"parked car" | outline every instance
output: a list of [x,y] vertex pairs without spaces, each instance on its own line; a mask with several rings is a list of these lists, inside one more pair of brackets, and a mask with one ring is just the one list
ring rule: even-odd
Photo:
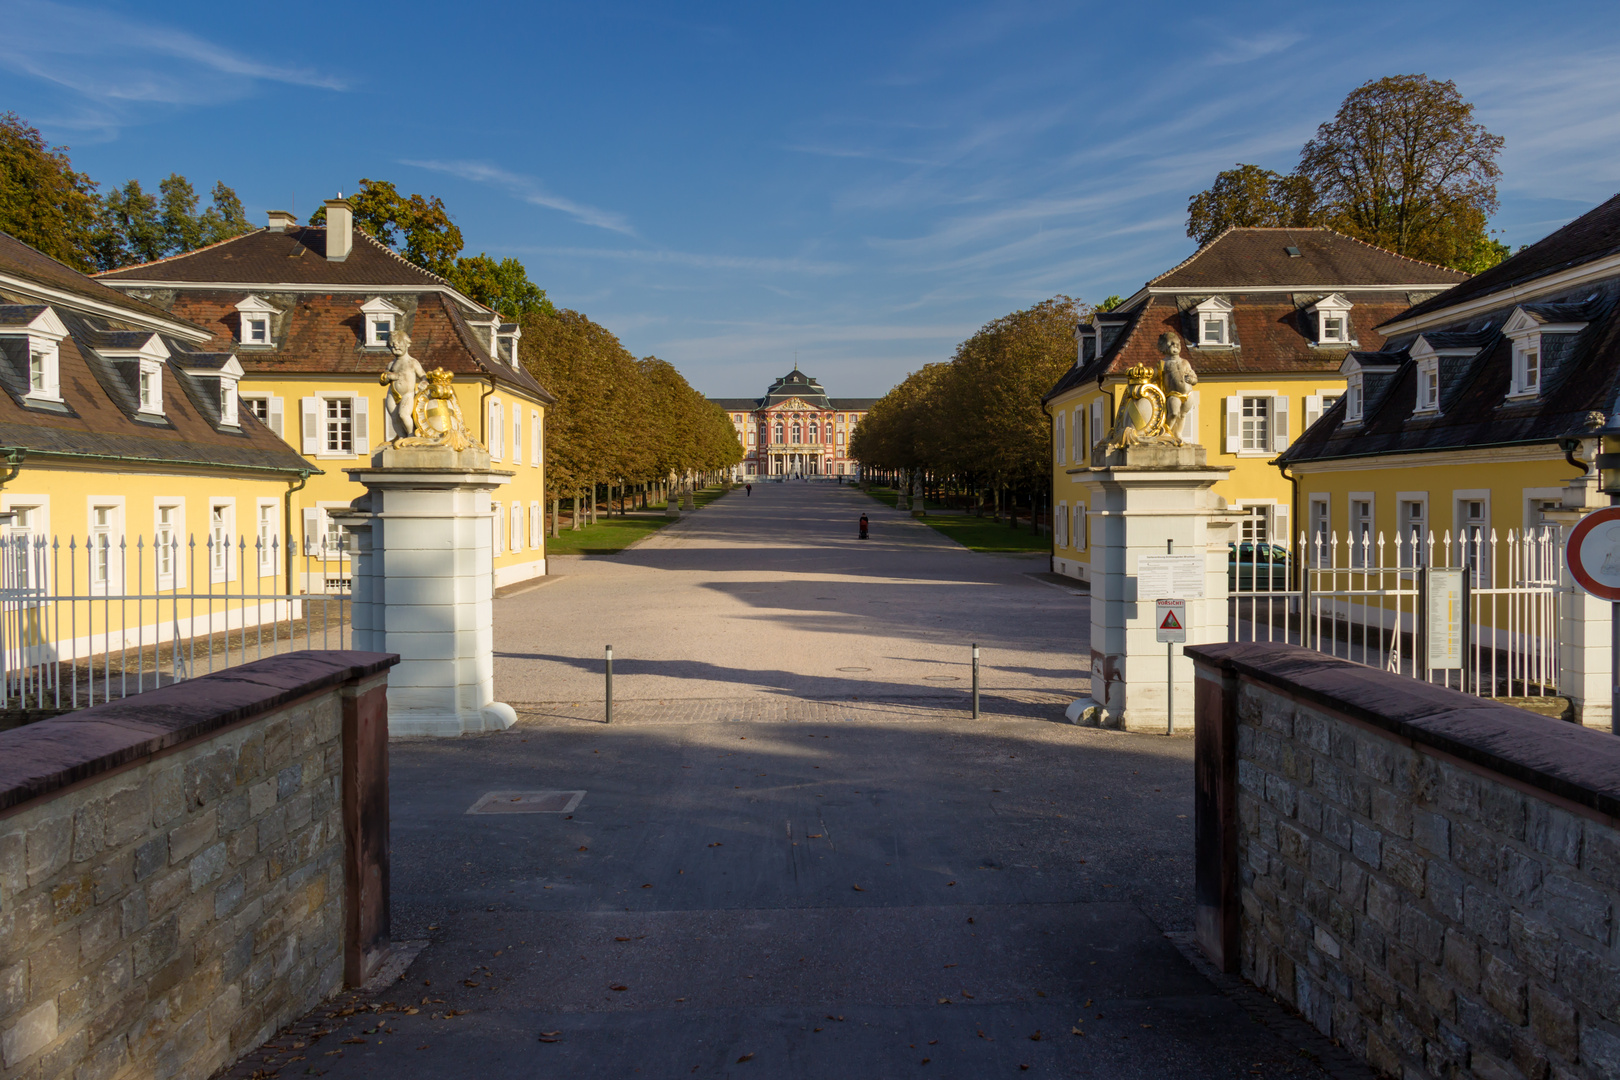
[[1285,547],[1265,543],[1243,542],[1229,544],[1228,579],[1228,592],[1245,593],[1283,591],[1289,588],[1289,553]]

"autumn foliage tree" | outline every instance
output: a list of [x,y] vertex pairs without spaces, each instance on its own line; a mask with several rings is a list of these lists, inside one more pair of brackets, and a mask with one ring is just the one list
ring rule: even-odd
[[1213,186],[1189,199],[1187,234],[1203,245],[1230,226],[1325,226],[1410,257],[1474,273],[1506,258],[1507,246],[1491,238],[1486,223],[1497,208],[1498,156],[1504,141],[1473,120],[1474,106],[1461,97],[1454,83],[1419,75],[1392,76],[1366,83],[1347,95],[1334,118],[1320,125],[1315,136],[1302,148],[1297,168],[1287,176],[1244,163],[1219,174]]

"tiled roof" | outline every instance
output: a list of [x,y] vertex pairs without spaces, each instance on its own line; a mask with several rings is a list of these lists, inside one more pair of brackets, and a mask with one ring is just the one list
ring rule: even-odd
[[834,410],[855,411],[866,411],[871,409],[880,398],[829,398],[830,407]]
[[[1228,290],[1285,286],[1319,287],[1325,290],[1382,285],[1444,287],[1467,279],[1467,274],[1402,256],[1325,228],[1231,228],[1216,237],[1185,261],[1147,283],[1152,288]],[[1286,251],[1290,245],[1301,253],[1296,258]]]
[[[1569,300],[1583,311],[1587,328],[1575,335],[1549,335],[1542,339],[1542,382],[1538,397],[1528,401],[1507,399],[1512,375],[1512,342],[1499,331],[1514,307],[1510,300],[1462,328],[1420,335],[1432,343],[1438,338],[1452,344],[1474,343],[1476,351],[1442,373],[1442,404],[1438,416],[1415,416],[1416,368],[1405,349],[1419,335],[1407,334],[1375,361],[1399,366],[1380,393],[1368,395],[1364,422],[1346,427],[1342,404],[1329,411],[1285,452],[1280,460],[1295,464],[1376,454],[1413,453],[1554,442],[1562,436],[1590,430],[1616,407],[1620,377],[1620,278],[1616,277],[1598,287],[1583,284]],[[1595,291],[1599,294],[1595,303],[1580,303]]]
[[423,288],[450,287],[448,282],[403,258],[357,227],[351,252],[343,262],[329,262],[326,258],[326,228],[304,225],[281,232],[261,229],[183,254],[98,274],[101,281],[200,282],[257,283],[296,286],[415,286]]
[[135,300],[68,266],[42,253],[4,232],[0,232],[0,271],[27,280],[102,304],[112,304],[133,312],[166,319],[171,317],[151,306]]
[[1620,194],[1607,201],[1524,250],[1442,294],[1417,305],[1402,317],[1419,316],[1485,297],[1494,292],[1522,286],[1536,280],[1582,264],[1620,253]]
[[728,411],[750,411],[760,407],[759,399],[747,398],[711,398],[707,400]]
[[[236,306],[246,295],[240,290],[188,288],[175,291],[167,301],[172,312],[205,328],[214,335],[205,348],[234,350],[246,373],[265,375],[322,373],[374,375],[383,371],[393,359],[389,350],[365,347],[360,307],[366,300],[364,293],[336,293],[308,290],[258,293],[283,313],[276,321],[274,347],[241,346],[237,341],[238,313]],[[495,380],[549,403],[554,399],[526,369],[518,369],[490,355],[482,338],[467,322],[458,304],[440,291],[391,296],[391,302],[405,310],[403,326],[411,337],[411,351],[428,371],[440,367],[458,375],[493,376]]]
[[172,354],[163,374],[163,419],[155,421],[135,418],[137,404],[132,387],[112,364],[97,354],[90,342],[117,330],[100,319],[56,309],[71,334],[59,346],[59,384],[65,407],[57,410],[22,405],[21,398],[27,389],[19,372],[0,359],[0,444],[23,447],[33,453],[135,457],[163,465],[248,467],[294,473],[313,469],[305,459],[244,409],[239,418],[239,430],[217,429],[213,394],[184,373],[191,356],[180,342],[164,339]]

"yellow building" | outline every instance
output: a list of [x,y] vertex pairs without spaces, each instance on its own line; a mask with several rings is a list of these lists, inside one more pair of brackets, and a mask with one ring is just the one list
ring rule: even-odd
[[1210,465],[1230,466],[1232,471],[1213,490],[1245,514],[1238,540],[1273,543],[1291,534],[1292,488],[1270,462],[1344,393],[1343,362],[1352,350],[1382,347],[1378,325],[1465,278],[1463,274],[1389,253],[1328,229],[1233,228],[1223,233],[1184,262],[1152,280],[1113,311],[1096,313],[1077,328],[1077,362],[1043,399],[1053,423],[1054,571],[1088,581],[1093,560],[1087,509],[1095,502],[1088,471],[1090,450],[1112,426],[1114,402],[1132,365],[1160,363],[1159,340],[1165,333],[1175,335],[1198,376],[1182,437],[1207,447]]
[[[159,620],[169,641],[213,624],[227,627],[258,620],[256,602],[240,596],[288,592],[284,539],[299,488],[318,471],[241,406],[242,368],[231,351],[216,348],[210,330],[130,298],[0,233],[0,457],[0,517],[5,539],[0,561],[7,695],[15,693],[18,666],[38,662],[28,647],[68,660],[154,640]],[[159,611],[155,605],[119,605],[89,597],[237,594],[233,605],[194,601]],[[84,598],[59,604],[52,596]]]
[[334,556],[331,586],[345,578],[341,531],[328,517],[364,491],[343,470],[367,466],[373,449],[394,436],[379,376],[392,360],[391,344],[396,334],[409,335],[411,352],[425,368],[452,371],[458,402],[469,426],[489,449],[496,469],[515,473],[495,500],[495,587],[545,575],[544,408],[555,400],[521,364],[518,329],[432,273],[413,265],[352,224],[352,210],[345,200],[328,200],[326,227],[299,226],[291,214],[270,212],[268,227],[187,254],[103,274],[98,280],[136,299],[208,329],[208,348],[233,350],[240,363],[242,405],[320,470],[297,495],[296,532],[308,548]]
[[[1615,198],[1498,265],[1383,322],[1381,348],[1353,350],[1342,363],[1348,387],[1344,400],[1279,456],[1276,464],[1291,478],[1312,545],[1339,537],[1341,554],[1311,561],[1345,563],[1344,544],[1369,551],[1350,560],[1365,565],[1472,567],[1474,638],[1512,656],[1538,654],[1556,644],[1558,693],[1570,698],[1584,723],[1609,725],[1608,608],[1574,587],[1562,565],[1559,532],[1608,499],[1597,490],[1597,430],[1620,409],[1620,256],[1620,197]],[[1521,616],[1525,596],[1557,596],[1556,625],[1529,626]],[[1550,681],[1551,675],[1516,672],[1496,678],[1493,693],[1531,693],[1524,685]],[[1481,595],[1499,601],[1482,608]],[[1431,532],[1438,544],[1425,551]]]

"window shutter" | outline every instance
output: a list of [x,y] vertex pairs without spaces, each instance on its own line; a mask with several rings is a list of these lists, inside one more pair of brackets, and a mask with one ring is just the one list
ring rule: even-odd
[[1058,464],[1064,463],[1066,455],[1065,438],[1065,419],[1064,414],[1060,413],[1054,417],[1054,439],[1055,459]]
[[492,538],[493,542],[492,546],[494,555],[499,556],[503,554],[505,519],[504,507],[499,503],[492,503],[491,508],[493,520]]
[[316,397],[303,397],[301,401],[302,423],[302,445],[301,452],[306,455],[317,455],[321,448],[320,415],[320,400]]
[[1225,428],[1224,453],[1237,454],[1241,448],[1241,398],[1235,395],[1224,398],[1226,415]]
[[1054,539],[1057,546],[1067,546],[1066,534],[1067,528],[1067,508],[1065,504],[1059,503],[1057,509],[1057,513],[1054,517]]
[[1088,464],[1090,444],[1086,438],[1085,408],[1081,407],[1076,407],[1073,412],[1073,424],[1074,456],[1075,463],[1081,465]]
[[1077,550],[1086,550],[1088,546],[1088,507],[1084,504],[1078,504],[1074,511],[1074,545]]
[[512,422],[512,460],[514,465],[520,465],[522,461],[522,407],[514,402]]
[[500,460],[503,455],[503,419],[500,401],[491,401],[488,407],[489,411],[488,418],[489,441],[488,450],[493,460]]
[[369,431],[368,398],[362,395],[357,395],[353,398],[352,411],[352,443],[354,452],[357,456],[366,457],[370,455]]
[[534,466],[540,466],[542,458],[542,437],[541,414],[539,410],[531,410],[531,448],[530,463]]
[[1289,398],[1285,395],[1279,395],[1273,398],[1273,416],[1274,420],[1273,435],[1273,450],[1279,452],[1286,450],[1290,443],[1289,428]]
[[1292,553],[1295,549],[1295,542],[1289,533],[1289,507],[1285,504],[1279,504],[1273,507],[1273,523],[1272,542],[1285,548]]
[[514,502],[512,506],[510,526],[511,551],[515,553],[520,552],[523,548],[523,520],[522,503]]
[[1323,411],[1323,401],[1321,395],[1307,395],[1304,399],[1304,409],[1302,433],[1307,430],[1319,420]]
[[541,540],[541,510],[539,502],[531,502],[529,513],[529,547],[539,548]]
[[284,438],[284,398],[277,396],[269,396],[267,403],[268,418],[267,425],[278,437]]
[[1105,438],[1107,433],[1104,415],[1104,401],[1100,398],[1091,403],[1091,445],[1094,446]]
[[1195,444],[1199,443],[1199,395],[1197,391],[1189,391],[1186,403],[1187,410],[1182,428],[1182,437],[1184,441]]
[[305,508],[303,512],[303,542],[300,554],[307,556],[319,554],[323,540],[324,531],[322,521],[323,514],[319,508]]

